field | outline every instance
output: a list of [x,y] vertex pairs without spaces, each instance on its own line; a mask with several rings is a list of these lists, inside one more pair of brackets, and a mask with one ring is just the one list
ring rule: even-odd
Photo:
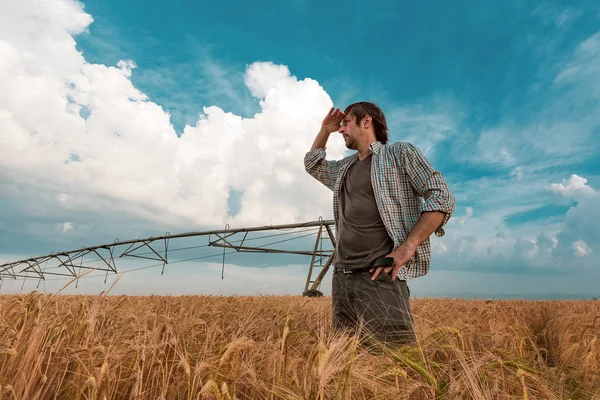
[[412,305],[420,345],[378,355],[361,345],[360,338],[332,334],[330,327],[330,298],[185,296],[181,297],[72,296],[31,293],[26,295],[0,295],[0,399],[375,399],[600,399],[600,301],[503,301],[432,299],[414,299]]

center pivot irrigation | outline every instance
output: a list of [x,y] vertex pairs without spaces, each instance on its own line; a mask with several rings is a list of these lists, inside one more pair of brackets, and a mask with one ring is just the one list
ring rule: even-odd
[[[172,235],[168,232],[162,236],[122,241],[115,240],[113,243],[87,247],[75,250],[61,252],[0,264],[0,289],[3,279],[23,280],[23,286],[27,280],[37,280],[39,285],[40,281],[55,280],[76,279],[78,285],[82,272],[89,272],[84,278],[104,276],[105,283],[109,274],[125,273],[152,268],[161,268],[161,275],[164,274],[165,266],[194,261],[221,258],[223,279],[226,255],[240,253],[262,253],[306,256],[311,258],[303,295],[308,296],[321,296],[320,286],[333,260],[336,244],[333,231],[334,220],[320,220],[301,223],[230,229],[228,225],[224,229],[176,234]],[[126,265],[124,259],[144,259],[150,265],[136,266]],[[206,254],[202,252],[216,247],[223,250]],[[310,237],[316,238],[311,244]],[[173,244],[180,244],[177,248]]]

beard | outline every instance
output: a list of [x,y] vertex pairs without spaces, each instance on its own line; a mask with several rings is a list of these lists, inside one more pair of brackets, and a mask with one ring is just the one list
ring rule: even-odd
[[345,137],[344,139],[346,147],[349,149],[354,150],[355,148],[355,143],[353,139],[349,137]]

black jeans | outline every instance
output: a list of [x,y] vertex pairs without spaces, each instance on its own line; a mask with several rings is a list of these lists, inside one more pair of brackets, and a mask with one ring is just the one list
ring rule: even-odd
[[371,280],[372,275],[367,268],[350,274],[334,271],[332,283],[332,321],[334,330],[349,330],[355,332],[357,328],[361,327],[368,337],[386,345],[395,346],[414,343],[416,339],[413,327],[413,318],[410,312],[409,300],[410,294],[406,281],[392,278],[387,274],[382,272],[375,281]]

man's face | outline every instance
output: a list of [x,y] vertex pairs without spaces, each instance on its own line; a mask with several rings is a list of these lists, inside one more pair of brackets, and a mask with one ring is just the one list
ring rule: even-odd
[[345,116],[338,131],[343,136],[345,143],[346,147],[353,150],[357,150],[358,142],[363,133],[362,129],[357,125],[356,118],[353,114],[349,113],[349,114]]

